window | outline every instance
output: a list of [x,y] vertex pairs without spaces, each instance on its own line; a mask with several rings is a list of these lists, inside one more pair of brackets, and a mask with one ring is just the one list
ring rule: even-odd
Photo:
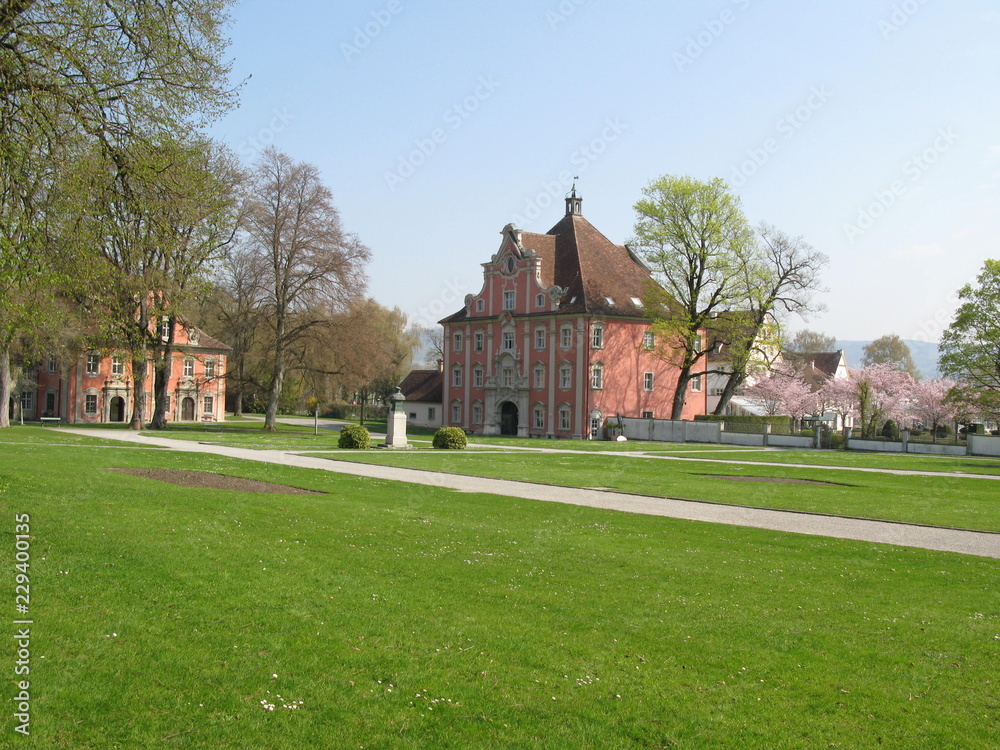
[[85,414],[88,416],[94,416],[97,414],[98,402],[98,398],[97,394],[92,393],[85,395]]
[[474,387],[480,388],[483,387],[483,372],[482,368],[476,367],[473,372],[474,377],[473,382]]
[[560,344],[562,348],[570,348],[572,345],[572,326],[564,326],[561,330],[561,335]]
[[431,421],[435,420],[436,415],[436,411],[435,407],[428,407],[428,420]]
[[457,367],[453,369],[453,377],[452,386],[459,389],[462,385],[462,370]]
[[641,418],[646,419],[653,419],[654,417],[654,412],[652,411],[642,411],[641,416]]
[[34,408],[34,393],[30,391],[25,391],[20,394],[21,409],[23,414],[33,412]]
[[603,388],[603,364],[595,364],[592,368],[592,389],[599,390]]
[[536,406],[533,410],[533,425],[535,429],[544,429],[545,424],[544,421],[544,409],[540,406]]
[[456,332],[453,336],[453,352],[461,352],[463,348],[463,336],[461,332]]
[[699,353],[703,351],[703,340],[700,334],[697,334],[692,343],[693,351]]
[[213,360],[206,361],[204,366],[206,378],[216,378],[216,362]]
[[183,362],[183,376],[189,378],[194,376],[194,360],[190,358],[185,358]]
[[511,274],[515,272],[516,265],[515,261],[513,257],[508,257],[505,264],[505,270],[507,274]]
[[652,391],[654,387],[654,372],[644,372],[644,391]]
[[563,365],[560,369],[560,388],[567,389],[571,387],[572,377],[572,371],[570,365]]
[[534,388],[544,388],[545,382],[545,372],[544,367],[538,366],[534,371]]
[[603,327],[599,325],[592,328],[592,348],[598,349],[603,348]]
[[482,405],[479,403],[473,403],[473,424],[482,424],[483,421],[482,416]]
[[205,395],[203,401],[203,413],[210,414],[214,415],[214,397],[210,395]]
[[160,329],[160,336],[163,341],[168,341],[170,337],[170,326],[169,319],[164,318],[161,322]]
[[540,294],[536,295],[536,307],[540,308],[544,308],[545,304],[545,295],[540,293]]
[[559,426],[561,431],[569,431],[571,428],[571,413],[569,408],[564,406],[559,408]]
[[641,299],[633,296],[634,297],[630,297],[631,300],[634,305],[639,308],[643,308],[643,304]]
[[543,328],[537,328],[535,331],[535,349],[544,349],[546,342],[546,330]]
[[476,332],[474,335],[474,352],[482,352],[484,348],[484,334],[481,332]]
[[476,312],[480,313],[484,312],[484,307],[485,307],[483,298],[476,301]]
[[597,439],[600,434],[602,423],[602,419],[600,415],[596,415],[591,417],[591,426],[590,435],[591,439]]
[[47,374],[54,375],[57,371],[57,361],[55,357],[49,356],[47,359]]
[[643,336],[643,347],[648,350],[652,350],[655,346],[655,337],[653,331],[646,331]]
[[502,371],[502,386],[508,388],[513,387],[514,374],[514,370],[511,368],[504,368]]
[[502,351],[514,351],[514,332],[510,331],[504,331],[502,335]]
[[456,424],[461,423],[462,413],[462,407],[460,402],[457,402],[452,405],[452,422]]
[[48,391],[45,396],[45,412],[48,414],[54,414],[56,410],[56,393],[53,391]]
[[113,355],[111,362],[111,371],[113,376],[120,376],[124,375],[124,360],[121,355]]
[[702,392],[702,379],[700,374],[692,377],[690,382],[691,384],[691,392]]
[[89,376],[95,376],[99,374],[100,366],[100,356],[95,353],[88,353],[86,356],[86,374]]
[[503,310],[514,310],[516,303],[516,292],[512,290],[503,292]]

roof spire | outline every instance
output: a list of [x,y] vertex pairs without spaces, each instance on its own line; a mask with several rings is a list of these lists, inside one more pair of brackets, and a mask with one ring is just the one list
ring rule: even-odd
[[582,215],[582,196],[578,196],[576,191],[575,180],[580,178],[579,176],[575,176],[573,186],[572,184],[571,192],[566,195],[566,215]]

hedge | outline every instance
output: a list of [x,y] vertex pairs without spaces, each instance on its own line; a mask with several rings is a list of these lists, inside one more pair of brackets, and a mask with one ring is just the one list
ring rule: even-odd
[[770,424],[772,434],[791,434],[791,420],[788,416],[720,415],[698,415],[694,417],[695,421],[724,422],[726,431],[745,433],[764,433],[764,425]]

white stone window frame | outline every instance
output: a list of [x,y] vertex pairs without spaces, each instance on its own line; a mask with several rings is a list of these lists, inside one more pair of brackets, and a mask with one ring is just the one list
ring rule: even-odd
[[563,325],[560,329],[560,347],[563,349],[570,349],[573,345],[573,325]]
[[533,429],[540,430],[545,430],[545,410],[544,405],[540,403],[536,403],[532,409],[532,421]]
[[516,290],[504,290],[502,294],[502,309],[505,311],[512,311],[516,310]]
[[100,374],[101,355],[95,352],[88,352],[86,356],[85,372],[87,376],[96,376]]
[[592,349],[604,349],[604,327],[602,323],[597,323],[592,327],[591,346]]
[[535,328],[534,334],[535,332],[534,348],[537,350],[542,350],[546,348],[546,344],[547,332],[545,328],[540,326]]
[[592,390],[603,390],[604,386],[603,383],[604,367],[602,362],[596,362],[591,365],[591,386]]
[[654,390],[655,380],[655,373],[648,371],[644,372],[643,379],[643,387],[644,391],[650,392]]

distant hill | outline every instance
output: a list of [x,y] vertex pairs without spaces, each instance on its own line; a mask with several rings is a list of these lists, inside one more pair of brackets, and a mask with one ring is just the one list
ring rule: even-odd
[[[937,344],[914,340],[904,340],[910,349],[912,359],[922,377],[936,378],[941,376],[938,370],[938,349]],[[837,347],[844,350],[845,355],[849,368],[862,368],[863,350],[871,341],[837,341]]]

